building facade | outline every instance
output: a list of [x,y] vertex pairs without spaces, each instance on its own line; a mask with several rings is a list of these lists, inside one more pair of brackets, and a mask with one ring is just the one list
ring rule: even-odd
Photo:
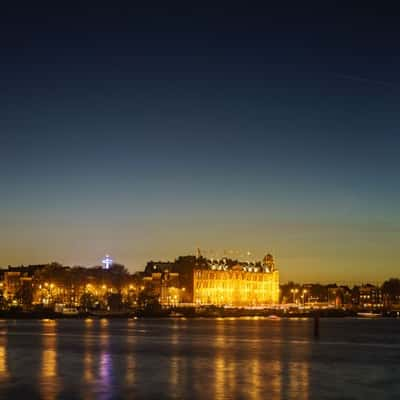
[[197,305],[210,305],[239,307],[260,306],[265,306],[279,303],[279,271],[275,269],[275,265],[271,255],[267,255],[264,259],[262,265],[245,265],[241,264],[231,267],[211,265],[209,269],[195,269],[193,275],[194,279],[193,290],[193,302]]
[[384,301],[381,288],[371,284],[362,285],[359,289],[359,297],[358,304],[360,308],[366,309],[370,309],[383,308],[384,304]]
[[184,297],[183,295],[186,289],[187,288],[181,287],[179,273],[170,272],[166,270],[162,272],[154,272],[149,276],[143,277],[144,288],[149,291],[151,291],[153,295],[157,297],[158,300],[162,306],[176,306],[181,303]]

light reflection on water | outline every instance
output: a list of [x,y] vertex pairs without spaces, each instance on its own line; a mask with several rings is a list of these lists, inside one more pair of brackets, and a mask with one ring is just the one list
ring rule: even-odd
[[218,319],[216,322],[216,331],[215,344],[216,350],[214,372],[215,370],[215,387],[214,391],[216,400],[225,399],[225,388],[226,384],[225,379],[226,360],[225,359],[227,342],[225,336],[225,324],[223,318],[222,320]]
[[7,337],[5,331],[4,334],[1,334],[0,339],[0,383],[2,383],[7,380],[9,376],[8,372],[7,355]]
[[[400,354],[400,321],[371,321],[371,325],[355,321],[322,321],[322,338],[318,341],[312,340],[312,326],[309,321],[225,320],[93,320],[26,321],[7,321],[0,326],[0,398],[12,398],[22,383],[33,394],[30,398],[55,399],[106,399],[115,398],[228,399],[232,398],[286,400],[298,400],[347,397],[356,399],[373,398],[385,398],[399,398],[400,388],[395,371]],[[349,353],[351,342],[363,342],[364,346],[355,345]],[[378,344],[382,345],[378,354],[375,349]],[[360,338],[360,324],[363,324]]]
[[106,319],[100,319],[100,335],[99,339],[100,345],[99,375],[98,385],[100,389],[98,398],[108,398],[109,394],[111,391],[112,362],[109,346],[110,337],[109,330],[109,321]]
[[289,372],[290,392],[297,394],[297,397],[299,400],[308,399],[309,395],[308,391],[309,379],[308,363],[300,362],[289,362]]
[[84,339],[83,337],[84,343],[84,356],[83,360],[84,368],[84,380],[85,384],[92,384],[94,380],[94,376],[93,367],[94,362],[93,357],[91,345],[91,337],[93,325],[93,321],[88,318],[85,322]]
[[136,358],[134,353],[135,349],[136,341],[136,335],[131,333],[134,333],[135,325],[135,321],[129,319],[128,324],[128,333],[126,336],[127,351],[126,356],[125,377],[125,381],[128,386],[132,386],[135,384],[136,372]]
[[42,398],[46,400],[52,400],[57,398],[60,388],[60,384],[57,372],[57,322],[53,320],[42,320],[42,358],[41,365],[40,386]]

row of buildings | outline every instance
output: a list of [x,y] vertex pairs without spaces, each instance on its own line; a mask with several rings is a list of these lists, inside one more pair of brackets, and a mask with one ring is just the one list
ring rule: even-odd
[[47,265],[36,265],[13,267],[9,267],[0,271],[0,307],[4,308],[11,307],[20,307],[24,309],[31,309],[35,307],[53,307],[57,305],[63,305],[77,307],[86,306],[92,308],[96,307],[100,308],[107,307],[108,303],[113,303],[117,297],[128,304],[134,301],[137,296],[137,278],[127,272],[123,266],[117,265],[112,269],[106,271],[101,267],[88,268],[63,266],[57,263],[52,263]]
[[172,262],[148,262],[143,272],[131,274],[120,264],[112,263],[106,258],[105,266],[98,266],[91,268],[63,266],[57,263],[14,267],[0,269],[0,308],[18,307],[29,310],[36,307],[75,307],[87,310],[106,310],[142,307],[150,303],[157,303],[165,307],[186,306],[263,307],[280,304],[289,306],[374,309],[396,307],[400,305],[400,280],[392,279],[379,286],[369,284],[350,287],[345,286],[312,284],[298,285],[291,283],[280,286],[279,273],[272,255],[268,253],[261,261],[252,263],[225,258],[219,260],[207,259],[200,255],[179,257]]
[[[362,284],[351,287],[345,285],[329,284],[325,285],[317,284],[311,284],[297,285],[292,283],[281,285],[281,303],[304,307],[320,307],[352,309],[356,308],[363,309],[367,309],[400,308],[400,281],[395,279],[385,281],[384,285]],[[387,287],[394,281],[398,282],[398,289],[392,290]]]
[[109,309],[113,307],[137,307],[152,301],[167,306],[187,305],[198,306],[212,305],[237,307],[242,306],[265,306],[279,303],[279,274],[272,255],[267,255],[261,262],[253,263],[234,261],[229,259],[209,260],[200,256],[190,256],[180,257],[173,262],[149,262],[143,272],[131,274],[121,265],[107,263],[106,268],[99,266],[91,268],[75,267],[66,267],[59,264],[20,266],[0,270],[0,307],[21,307],[27,309],[34,307],[52,307],[56,305],[64,305],[70,307]]

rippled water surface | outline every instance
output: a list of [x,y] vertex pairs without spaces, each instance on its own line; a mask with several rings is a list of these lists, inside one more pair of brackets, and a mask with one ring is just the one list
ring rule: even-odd
[[379,399],[400,399],[400,320],[321,319],[321,338],[316,342],[312,336],[312,321],[302,320],[232,319],[150,320],[76,320],[0,321],[0,398],[87,399],[164,399]]

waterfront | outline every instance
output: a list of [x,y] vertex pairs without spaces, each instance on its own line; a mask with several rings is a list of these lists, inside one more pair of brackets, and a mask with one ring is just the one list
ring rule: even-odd
[[312,337],[312,320],[292,319],[272,320],[256,318],[232,319],[218,319],[74,320],[0,320],[0,398],[87,399],[133,398],[214,399],[360,399],[369,398],[394,399],[400,396],[397,367],[400,356],[400,321],[392,319],[324,319],[321,323],[321,338],[316,342]]

